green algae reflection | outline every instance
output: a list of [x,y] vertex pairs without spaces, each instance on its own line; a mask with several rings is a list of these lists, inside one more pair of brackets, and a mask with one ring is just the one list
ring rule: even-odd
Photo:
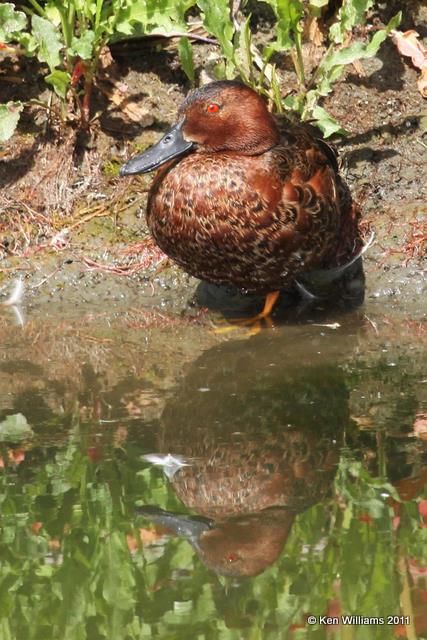
[[[59,410],[33,387],[26,389],[0,417],[9,431],[0,444],[0,564],[1,568],[0,633],[2,640],[44,640],[247,639],[355,638],[359,640],[426,637],[425,600],[427,474],[423,442],[408,434],[417,414],[418,369],[404,359],[391,369],[380,361],[367,367],[335,356],[327,362],[289,361],[289,344],[282,350],[276,339],[218,345],[197,356],[163,394],[158,413],[137,414],[135,405],[157,395],[152,372],[150,385],[131,374],[117,382],[101,384],[85,370],[77,402]],[[250,553],[254,559],[267,538],[276,551],[248,572],[246,559],[234,571],[225,571],[221,548],[212,555],[205,533],[217,532],[226,548],[226,558],[232,565],[241,550],[233,528],[249,518],[253,524]],[[409,616],[410,625],[338,627],[306,624],[308,615]],[[360,393],[361,403],[375,404],[363,390],[375,384],[387,399],[377,412],[376,425],[367,427],[354,417],[352,394]],[[166,478],[162,468],[148,464],[143,455],[171,453],[187,456],[188,464]],[[179,522],[206,522],[208,527],[186,535],[143,510],[149,506]],[[393,395],[404,379],[405,395]],[[64,393],[57,384],[55,394]]]

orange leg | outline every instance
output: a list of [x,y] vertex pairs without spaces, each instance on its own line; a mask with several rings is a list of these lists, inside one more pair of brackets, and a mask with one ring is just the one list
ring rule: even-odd
[[271,315],[273,309],[280,295],[280,291],[275,291],[267,294],[263,310],[258,314],[253,318],[259,320],[267,318]]
[[270,316],[275,305],[279,297],[280,293],[278,290],[267,294],[263,310],[251,318],[245,319],[233,320],[233,326],[224,327],[216,330],[215,333],[224,333],[238,327],[250,327],[250,333],[255,334],[259,332],[261,328],[261,321],[265,321],[270,328],[273,326]]

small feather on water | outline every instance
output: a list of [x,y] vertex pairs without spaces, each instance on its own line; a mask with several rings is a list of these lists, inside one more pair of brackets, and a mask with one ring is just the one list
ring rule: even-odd
[[15,282],[14,287],[11,294],[5,302],[1,302],[5,306],[18,306],[22,301],[23,296],[24,292],[24,285],[22,279],[18,278]]
[[166,476],[170,479],[172,479],[176,472],[181,468],[187,466],[191,466],[184,457],[178,455],[166,454],[168,455],[160,454],[151,454],[146,454],[141,457],[148,462],[157,466],[161,466]]
[[11,308],[15,316],[16,321],[16,325],[23,327],[25,323],[25,318],[21,311],[19,307],[15,305],[11,306]]
[[326,324],[318,323],[313,323],[313,326],[323,327],[333,329],[337,329],[342,326],[341,325],[341,324],[337,322],[333,322],[335,323],[324,323]]

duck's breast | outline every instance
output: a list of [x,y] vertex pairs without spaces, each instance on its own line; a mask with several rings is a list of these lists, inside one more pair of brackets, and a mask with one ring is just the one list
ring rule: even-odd
[[247,157],[216,153],[190,155],[157,176],[150,193],[147,214],[149,228],[160,245],[165,245],[170,249],[183,243],[189,248],[194,245],[200,246],[206,243],[211,246],[220,245],[223,252],[229,247],[233,252],[242,241],[247,242],[264,228],[274,222],[274,213],[281,196],[281,185],[279,176],[271,175],[260,158]]
[[[286,180],[277,165],[275,155],[268,153],[257,156],[240,156],[230,153],[202,154],[190,155],[158,173],[151,190],[148,204],[147,217],[150,230],[161,249],[192,275],[211,282],[233,284],[253,292],[282,286],[296,273],[312,266],[312,232],[316,233],[316,242],[322,244],[323,228],[321,234],[315,220],[307,216],[301,203],[295,201],[303,191],[302,187],[293,188],[291,196],[286,197]],[[327,243],[315,252],[321,257],[327,247]]]

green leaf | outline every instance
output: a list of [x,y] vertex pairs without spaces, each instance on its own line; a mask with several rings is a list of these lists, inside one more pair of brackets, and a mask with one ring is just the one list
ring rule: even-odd
[[27,21],[26,15],[23,12],[15,11],[13,3],[5,3],[0,6],[0,42],[7,43],[14,39],[15,34],[22,30],[26,27]]
[[5,417],[7,418],[0,423],[0,441],[6,441],[15,442],[32,436],[33,432],[24,415],[19,413]]
[[187,37],[182,37],[180,40],[178,49],[181,65],[189,80],[194,84],[195,76],[194,71],[193,50],[190,42]]
[[304,8],[301,0],[262,0],[271,6],[278,20],[276,28],[277,30],[277,41],[271,45],[276,50],[282,51],[290,49],[294,44],[295,33],[300,30],[300,23],[304,14]]
[[313,17],[320,18],[321,16],[321,8],[327,5],[329,0],[310,0],[309,5],[309,9],[310,15],[315,16]]
[[282,100],[283,106],[287,109],[289,110],[298,112],[300,110],[300,106],[299,101],[297,96],[293,94],[289,94],[287,97]]
[[18,41],[20,45],[24,51],[27,57],[31,57],[35,55],[37,50],[38,45],[33,35],[29,33],[25,32],[20,34],[19,33]]
[[332,85],[341,77],[345,67],[344,65],[337,65],[329,69],[327,73],[322,75],[321,79],[318,84],[317,89],[318,95],[322,96],[326,96],[332,91],[333,87]]
[[227,78],[226,67],[225,60],[221,60],[214,66],[213,71],[213,75],[216,81],[217,80],[223,80]]
[[330,40],[338,44],[343,42],[347,33],[351,31],[357,24],[363,23],[367,12],[373,5],[373,0],[344,0],[343,5],[338,14],[338,21],[332,25],[329,31]]
[[253,74],[253,58],[251,48],[251,41],[250,20],[251,16],[248,16],[242,26],[238,36],[238,46],[236,47],[235,54],[237,64],[241,75],[245,82],[251,83]]
[[46,564],[45,565],[41,565],[35,570],[35,574],[39,577],[43,577],[50,578],[54,575],[54,568],[52,565]]
[[379,519],[385,512],[387,505],[384,500],[377,498],[369,498],[364,502],[363,507],[368,510],[369,514],[373,518]]
[[136,20],[136,23],[140,22],[141,26],[140,30],[134,26],[135,18],[130,16],[130,11],[131,10],[127,9],[120,12],[117,18],[116,26],[116,30],[120,38],[123,38],[123,36],[128,36],[143,35],[144,31],[142,27],[142,23],[140,20]]
[[367,44],[360,42],[356,42],[349,46],[336,50],[326,57],[322,63],[324,70],[328,71],[337,65],[347,65],[353,63],[354,61],[375,56],[378,51],[380,46],[392,29],[396,28],[400,22],[401,18],[401,11],[390,20],[385,29],[376,32],[372,38]]
[[391,32],[392,30],[397,28],[401,22],[402,16],[402,12],[400,11],[390,19],[389,23],[386,25],[385,29],[379,31],[375,33],[371,40],[366,46],[366,57],[371,57],[375,55],[378,51],[382,43]]
[[57,27],[61,24],[61,15],[59,10],[57,6],[56,6],[49,3],[45,6],[43,17],[45,17]]
[[72,37],[71,47],[69,49],[69,53],[74,56],[77,56],[84,60],[88,60],[92,58],[93,52],[93,47],[95,36],[94,31],[88,29],[79,37]]
[[32,32],[38,45],[38,51],[37,55],[39,60],[47,63],[51,71],[62,62],[59,53],[64,46],[59,34],[53,25],[46,19],[34,15],[32,18]]
[[[9,139],[13,134],[16,128],[23,106],[21,102],[10,102],[6,104],[0,104],[0,142],[3,142]],[[0,423],[0,426],[4,423]]]
[[327,71],[338,65],[347,65],[352,63],[355,61],[365,57],[366,45],[360,42],[356,42],[349,46],[335,51],[325,60],[324,69]]
[[67,92],[71,82],[71,75],[67,72],[57,69],[56,68],[53,72],[45,77],[45,81],[49,84],[53,86],[55,93],[60,97],[65,100]]
[[315,106],[312,111],[312,115],[316,122],[316,124],[320,129],[325,137],[329,137],[331,135],[335,133],[347,134],[347,131],[341,127],[341,125],[320,106]]
[[403,14],[402,11],[400,11],[392,17],[388,23],[385,28],[388,34],[391,33],[392,30],[397,28],[400,24],[401,23]]
[[[350,46],[332,49],[327,53],[321,62],[316,73],[317,80],[315,88],[307,92],[303,112],[303,118],[314,115],[313,111],[319,96],[326,96],[333,90],[333,85],[341,76],[345,68],[345,66],[361,59],[373,57],[377,53],[380,46],[392,29],[396,28],[400,22],[401,18],[401,11],[392,18],[384,29],[377,31],[368,43],[360,42],[354,42]],[[319,111],[318,124],[326,137],[341,130],[337,122],[329,117],[325,117],[325,112]]]
[[142,2],[139,0],[128,0],[121,3],[121,8],[117,7],[114,19],[115,23],[114,30],[126,35],[141,35],[155,32],[168,34],[175,29],[186,30],[187,26],[185,19],[185,13],[189,7],[196,3],[194,1],[174,0],[146,0]]
[[273,96],[274,102],[279,113],[283,112],[282,100],[281,91],[281,84],[278,78],[275,66],[273,65],[271,69],[271,87],[273,92]]
[[217,0],[213,2],[210,0],[198,0],[197,4],[203,13],[203,23],[208,32],[216,37],[220,43],[222,52],[228,62],[234,65],[234,53],[233,38],[235,30],[230,15],[230,9],[228,0]]

